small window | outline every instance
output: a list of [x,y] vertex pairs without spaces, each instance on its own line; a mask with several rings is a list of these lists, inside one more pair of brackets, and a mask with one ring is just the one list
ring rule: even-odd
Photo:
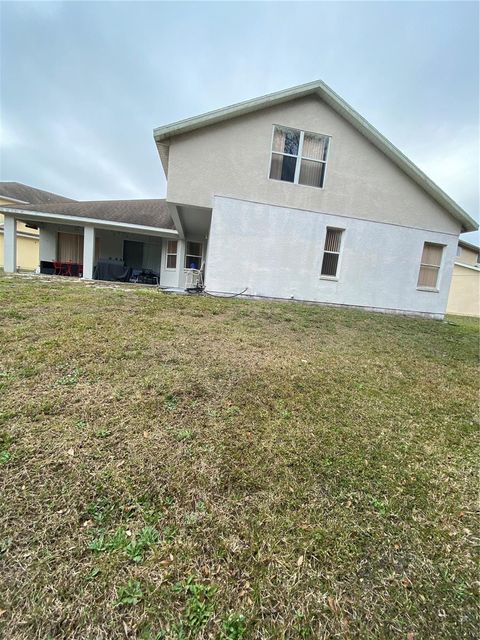
[[321,273],[322,276],[336,278],[338,273],[339,260],[342,240],[343,230],[339,229],[327,228],[326,233],[324,250]]
[[170,240],[167,242],[166,263],[166,269],[176,269],[177,263],[177,240]]
[[190,269],[200,269],[202,264],[202,243],[192,242],[187,242],[187,250],[185,258],[185,268]]
[[330,137],[280,126],[274,126],[270,172],[270,179],[285,181],[293,183],[322,188],[324,184],[329,142]]
[[443,251],[443,246],[426,242],[424,244],[420,267],[417,286],[436,290],[438,282],[438,277],[440,269]]

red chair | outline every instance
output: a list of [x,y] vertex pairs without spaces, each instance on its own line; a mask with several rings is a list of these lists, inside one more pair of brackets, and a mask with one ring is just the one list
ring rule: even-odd
[[78,263],[77,268],[78,277],[81,278],[83,277],[83,264],[79,264]]
[[62,275],[62,264],[61,262],[57,260],[53,260],[52,263],[53,263],[54,271],[54,275]]
[[72,275],[72,264],[73,264],[71,260],[70,260],[65,263],[65,268],[64,273],[63,275],[71,277]]

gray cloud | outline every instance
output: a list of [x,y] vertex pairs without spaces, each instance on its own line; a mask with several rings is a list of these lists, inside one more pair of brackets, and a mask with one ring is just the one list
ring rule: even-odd
[[80,199],[158,197],[165,194],[165,180],[152,138],[153,127],[248,98],[321,77],[404,152],[474,217],[478,217],[479,202],[478,183],[478,4],[474,2],[409,3],[405,2],[279,3],[21,2],[1,2],[1,131],[0,170],[2,180],[17,180]]

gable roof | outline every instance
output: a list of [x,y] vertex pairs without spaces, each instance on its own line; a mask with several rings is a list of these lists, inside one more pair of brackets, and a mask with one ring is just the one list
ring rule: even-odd
[[69,198],[33,187],[17,182],[0,182],[0,197],[4,197],[18,202],[32,204],[63,202],[76,202]]
[[[38,213],[53,214],[100,220],[174,230],[175,227],[168,211],[165,199],[147,199],[145,200],[120,200],[98,201],[71,201],[37,205],[15,205],[15,212],[28,211]],[[10,209],[12,208],[4,204],[0,211]]]
[[200,115],[179,121],[154,129],[154,137],[166,175],[168,171],[168,146],[170,138],[256,111],[309,95],[316,95],[346,120],[398,166],[405,173],[430,195],[435,201],[461,223],[463,231],[472,231],[478,229],[478,223],[472,218],[438,186],[372,125],[349,105],[344,100],[322,81],[316,81],[301,85],[235,104]]

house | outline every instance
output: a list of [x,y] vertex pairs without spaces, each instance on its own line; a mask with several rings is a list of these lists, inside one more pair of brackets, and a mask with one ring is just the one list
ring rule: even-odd
[[211,292],[354,306],[386,311],[419,314],[441,319],[445,311],[459,234],[476,229],[477,223],[384,137],[320,80],[154,129],[154,137],[167,180],[166,200],[62,203],[38,207],[27,205],[4,209],[8,252],[5,262],[6,271],[15,270],[12,255],[17,218],[40,226],[40,261],[45,263],[59,258],[61,233],[76,236],[76,259],[82,258],[83,277],[92,278],[95,264],[118,261],[120,265],[154,263],[162,287],[183,288],[190,273],[203,266],[206,289]]
[[[36,204],[59,202],[71,202],[72,200],[59,195],[16,182],[0,182],[0,206],[13,206],[27,204]],[[39,263],[39,232],[36,226],[20,222],[17,226],[17,260],[16,265],[18,270],[31,271],[35,270]],[[4,217],[0,212],[0,267],[3,267],[4,261]]]
[[447,307],[447,313],[469,316],[480,317],[480,247],[474,245],[460,239],[458,245],[457,254],[455,259]]

